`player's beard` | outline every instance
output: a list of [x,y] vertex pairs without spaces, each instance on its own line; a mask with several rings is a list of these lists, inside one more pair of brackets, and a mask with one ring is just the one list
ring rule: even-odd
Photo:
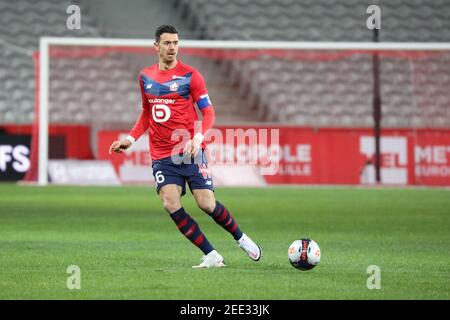
[[177,54],[175,53],[171,55],[167,52],[167,53],[162,55],[162,59],[163,63],[167,64],[168,65],[169,65],[175,61],[176,61]]

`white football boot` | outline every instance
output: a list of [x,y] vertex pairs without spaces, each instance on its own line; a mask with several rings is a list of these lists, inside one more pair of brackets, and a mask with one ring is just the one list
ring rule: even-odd
[[203,261],[198,265],[196,266],[191,267],[193,268],[208,268],[221,267],[225,267],[224,260],[222,256],[215,250],[213,250],[202,258]]
[[241,238],[237,241],[237,243],[241,249],[245,251],[250,258],[254,261],[259,261],[262,255],[262,251],[260,247],[255,243],[245,234],[243,234]]

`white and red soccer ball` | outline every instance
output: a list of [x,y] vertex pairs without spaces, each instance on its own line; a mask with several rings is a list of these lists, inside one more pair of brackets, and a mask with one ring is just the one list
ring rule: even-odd
[[319,246],[316,242],[310,239],[304,238],[299,240],[295,240],[290,246],[288,250],[288,255],[289,261],[293,267],[303,271],[313,269],[320,261],[321,254]]

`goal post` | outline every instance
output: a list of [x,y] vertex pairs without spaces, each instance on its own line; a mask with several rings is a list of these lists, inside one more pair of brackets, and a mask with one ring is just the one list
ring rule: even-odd
[[[242,50],[251,51],[287,51],[291,53],[297,51],[301,52],[310,51],[345,51],[370,53],[375,51],[388,52],[400,52],[401,54],[411,52],[425,52],[450,51],[450,43],[391,43],[337,42],[282,42],[260,41],[223,41],[181,40],[180,45],[181,50],[190,48],[195,49],[231,50],[238,51]],[[135,39],[89,38],[71,38],[41,37],[39,47],[39,86],[39,109],[38,167],[38,184],[44,186],[48,184],[49,120],[49,95],[50,61],[51,57],[50,52],[52,46],[77,47],[83,47],[126,48],[145,48],[150,49],[153,45],[153,40]]]

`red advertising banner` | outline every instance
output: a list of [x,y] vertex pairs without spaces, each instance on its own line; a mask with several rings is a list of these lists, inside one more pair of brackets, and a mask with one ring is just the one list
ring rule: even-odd
[[[345,184],[354,185],[375,183],[375,173],[374,158],[375,142],[372,129],[337,129],[333,128],[317,129],[292,127],[242,126],[222,126],[217,128],[223,137],[223,150],[227,150],[227,158],[231,153],[231,165],[238,163],[244,157],[242,150],[250,144],[252,133],[258,147],[266,151],[271,150],[272,162],[277,161],[276,174],[262,174],[267,184]],[[450,130],[424,130],[391,129],[393,130],[383,130],[381,141],[381,179],[383,184],[392,185],[411,185],[450,186]],[[145,181],[153,181],[151,174],[151,161],[148,151],[148,136],[143,137],[124,155],[108,155],[108,148],[112,141],[128,134],[123,132],[110,131],[99,133],[98,141],[99,158],[111,160],[122,179],[127,180],[126,175],[132,182],[137,177]],[[245,137],[241,140],[232,135],[238,131]],[[263,163],[265,152],[259,155],[258,163]],[[260,133],[264,131],[268,138],[262,142]],[[207,149],[217,149],[217,145],[211,143]],[[270,134],[276,131],[278,134],[276,139]]]
[[100,131],[98,134],[97,144],[98,142],[98,160],[110,160],[122,182],[133,183],[137,183],[154,182],[151,166],[151,159],[149,151],[148,134],[141,136],[139,140],[135,142],[131,148],[125,152],[120,154],[115,153],[109,154],[109,147],[113,141],[123,139],[128,135],[128,133],[117,131]]
[[415,179],[415,183],[419,185],[450,185],[450,131],[423,131],[414,138],[414,160],[415,168],[414,173]]

